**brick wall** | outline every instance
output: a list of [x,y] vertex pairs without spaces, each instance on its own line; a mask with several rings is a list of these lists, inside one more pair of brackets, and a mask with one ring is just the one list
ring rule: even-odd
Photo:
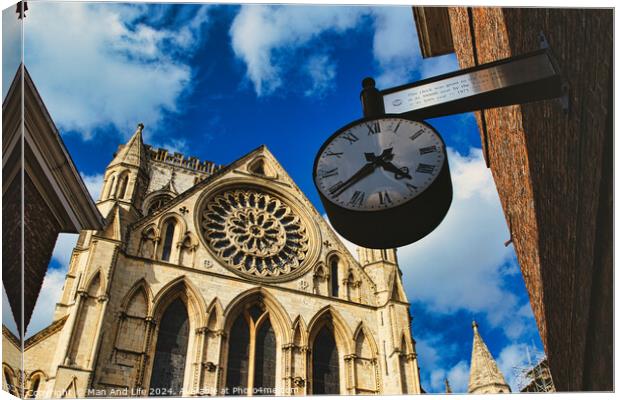
[[612,366],[612,231],[611,222],[612,68],[613,36],[611,10],[571,10],[535,8],[521,9],[477,8],[450,8],[450,15],[456,53],[462,68],[539,49],[539,32],[544,34],[570,87],[570,111],[564,114],[560,101],[554,100],[488,110],[477,114],[486,157],[494,177],[508,224],[554,379],[558,390],[609,390],[613,389]]

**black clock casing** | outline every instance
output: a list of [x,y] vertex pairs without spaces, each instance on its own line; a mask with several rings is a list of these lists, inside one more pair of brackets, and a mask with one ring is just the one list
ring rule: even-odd
[[352,122],[337,130],[321,147],[315,158],[313,173],[313,181],[319,193],[320,198],[331,224],[338,233],[348,240],[358,245],[369,248],[391,248],[403,246],[417,241],[429,234],[439,225],[447,213],[452,201],[452,187],[445,143],[437,131],[427,123],[420,121],[413,121],[431,130],[439,138],[439,142],[444,155],[443,162],[434,180],[420,193],[413,198],[391,208],[358,210],[343,207],[325,195],[317,183],[317,170],[320,158],[326,148],[345,131],[349,131],[360,125],[367,125],[373,122],[392,119],[409,120],[399,115],[386,114],[379,117],[363,118]]

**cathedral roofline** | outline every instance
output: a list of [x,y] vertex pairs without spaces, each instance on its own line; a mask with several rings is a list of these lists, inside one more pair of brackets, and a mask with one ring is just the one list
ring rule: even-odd
[[167,149],[163,148],[155,148],[151,145],[145,144],[146,153],[151,162],[158,162],[198,172],[212,174],[225,166],[223,165],[217,164],[211,161],[205,160],[201,160],[194,156],[188,156],[178,152],[171,152]]
[[2,332],[5,337],[13,344],[17,347],[21,347],[20,341],[18,337],[5,326],[7,325],[2,324]]
[[269,151],[266,145],[263,144],[229,164],[224,166],[216,170],[205,179],[199,182],[184,192],[175,197],[171,200],[163,207],[152,214],[146,215],[140,218],[130,225],[130,228],[134,228],[144,221],[169,210],[185,199],[201,189],[213,181],[213,180],[241,164],[249,158],[259,152],[265,150]]
[[67,315],[53,322],[52,323],[24,341],[24,350],[25,350],[57,332],[63,327],[65,323],[69,316]]

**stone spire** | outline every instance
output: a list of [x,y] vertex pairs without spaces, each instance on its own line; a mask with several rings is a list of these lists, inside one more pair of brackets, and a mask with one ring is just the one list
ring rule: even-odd
[[110,166],[121,163],[137,167],[146,170],[147,166],[147,152],[143,142],[142,133],[144,127],[143,123],[139,123],[135,132],[126,144],[120,146],[113,160],[110,164]]
[[446,377],[444,382],[445,384],[445,393],[447,394],[451,394],[453,393],[448,379]]
[[486,393],[510,393],[510,388],[507,384],[494,359],[480,335],[478,331],[478,326],[475,320],[472,324],[473,330],[473,341],[470,371],[470,376],[468,388],[468,393],[473,393],[477,394]]

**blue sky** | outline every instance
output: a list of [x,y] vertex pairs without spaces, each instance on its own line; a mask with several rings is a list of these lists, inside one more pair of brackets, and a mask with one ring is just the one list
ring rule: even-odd
[[[225,165],[265,143],[320,212],[324,213],[311,179],[312,161],[322,142],[339,127],[361,116],[359,97],[362,77],[374,76],[380,89],[459,69],[455,56],[451,55],[422,61],[410,7],[263,6],[31,3],[25,23],[25,63],[91,193],[97,198],[105,168],[117,146],[132,134],[138,121],[145,123],[146,142]],[[515,390],[513,367],[525,361],[525,345],[542,348],[513,248],[503,246],[509,235],[490,171],[484,165],[477,126],[471,113],[429,120],[442,134],[448,146],[455,196],[450,212],[436,231],[419,242],[398,250],[406,291],[412,305],[414,338],[417,342],[423,386],[429,392],[443,391],[443,380],[447,375],[455,391],[466,391],[472,340],[471,320],[478,320],[483,337]],[[28,335],[49,324],[60,291],[75,235],[60,235]],[[8,74],[2,75],[5,88]]]

